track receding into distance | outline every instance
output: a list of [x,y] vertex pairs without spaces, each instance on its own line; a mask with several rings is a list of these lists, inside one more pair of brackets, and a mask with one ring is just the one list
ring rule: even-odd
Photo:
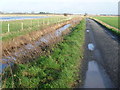
[[86,33],[85,50],[85,57],[84,57],[88,62],[88,69],[87,69],[84,83],[83,87],[86,88],[112,88],[117,87],[118,83],[118,52],[119,42],[116,36],[111,33],[105,28],[100,25],[93,20],[87,18],[86,21]]

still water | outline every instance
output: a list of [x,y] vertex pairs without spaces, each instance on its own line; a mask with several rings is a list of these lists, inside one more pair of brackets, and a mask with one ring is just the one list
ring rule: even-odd
[[0,17],[0,21],[5,21],[18,20],[29,19],[33,19],[44,18],[48,18],[50,16],[13,16],[15,17],[12,16],[10,17]]

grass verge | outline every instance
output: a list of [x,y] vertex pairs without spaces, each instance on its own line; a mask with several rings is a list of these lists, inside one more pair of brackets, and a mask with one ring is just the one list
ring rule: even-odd
[[107,24],[104,25],[103,23],[93,18],[90,19],[92,19],[101,25],[108,29],[113,33],[119,36],[120,36],[120,30],[119,29],[117,30],[108,26]]
[[73,86],[75,82],[78,78],[79,67],[83,58],[83,49],[85,28],[85,20],[82,20],[80,24],[79,24],[74,28],[72,30],[70,34],[64,37],[63,41],[56,45],[55,46],[55,47],[50,50],[50,54],[48,55],[42,56],[33,62],[32,62],[25,64],[19,64],[14,66],[14,70],[11,69],[6,71],[4,74],[3,79],[4,83],[3,84],[3,88],[69,88],[73,87]]
[[107,23],[107,24],[116,28],[119,28],[120,29],[118,26],[118,18],[120,17],[115,16],[117,17],[112,17],[106,16],[108,17],[97,16],[99,17],[93,17],[95,18],[102,21],[103,22]]

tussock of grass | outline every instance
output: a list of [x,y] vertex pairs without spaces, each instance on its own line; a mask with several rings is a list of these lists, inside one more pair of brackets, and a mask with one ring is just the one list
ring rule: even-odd
[[[38,59],[33,62],[26,64],[22,64],[16,65],[12,75],[14,76],[14,86],[12,87],[21,88],[71,88],[74,83],[78,78],[78,74],[77,73],[79,70],[78,66],[79,66],[83,57],[83,50],[85,26],[85,22],[83,19],[80,24],[75,27],[68,36],[65,36],[63,41],[58,44],[53,48],[52,47],[51,53],[50,55],[44,56],[39,57]],[[13,83],[11,75],[9,73],[9,76],[4,85],[4,87],[9,88],[11,88]],[[7,76],[7,71],[6,74]]]

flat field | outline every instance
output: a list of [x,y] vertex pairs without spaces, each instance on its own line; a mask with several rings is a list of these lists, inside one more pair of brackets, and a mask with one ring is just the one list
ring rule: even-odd
[[95,17],[95,18],[100,20],[110,25],[111,26],[115,27],[116,28],[120,29],[120,27],[118,25],[118,17],[108,17],[110,16],[106,17],[100,16],[99,17]]
[[48,26],[58,23],[63,22],[69,19],[69,17],[59,16],[52,16],[47,18],[33,19],[18,20],[10,21],[0,21],[2,25],[1,24],[2,30],[2,34],[1,32],[2,36],[2,39],[3,41],[11,39],[21,35],[25,35],[27,33],[32,32],[30,31],[40,30]]

